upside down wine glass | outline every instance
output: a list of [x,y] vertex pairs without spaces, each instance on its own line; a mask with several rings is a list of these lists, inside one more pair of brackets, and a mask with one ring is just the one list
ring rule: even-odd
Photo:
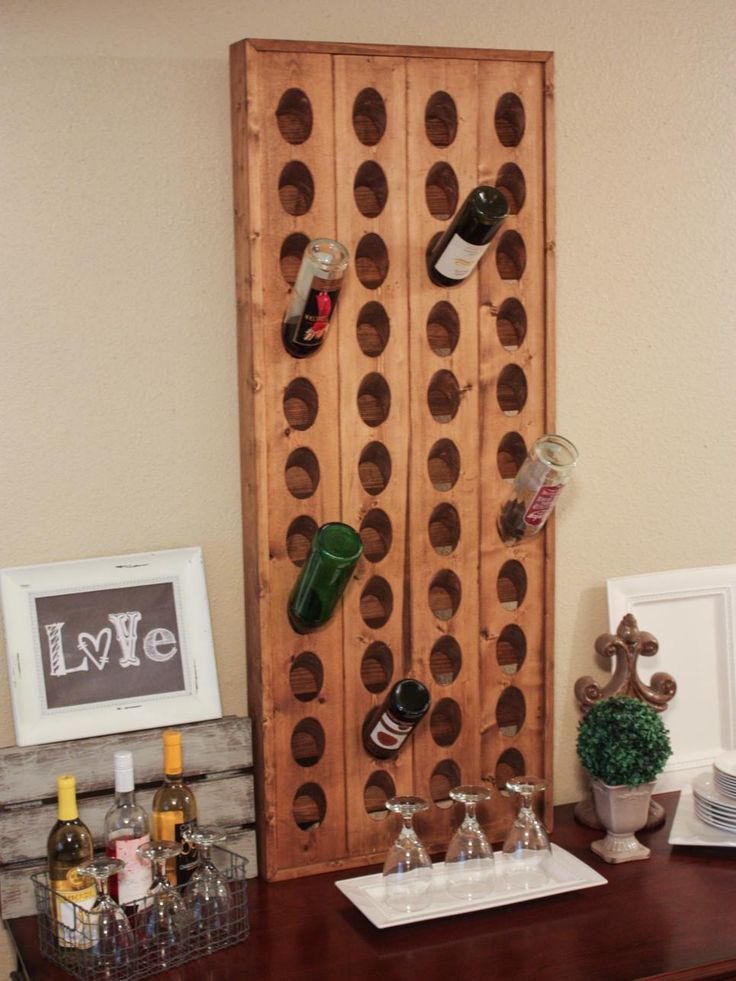
[[134,936],[125,913],[109,894],[108,884],[109,878],[123,870],[125,866],[123,861],[106,857],[100,857],[80,867],[79,874],[94,877],[97,890],[96,902],[85,916],[86,924],[85,929],[89,930],[92,946],[85,952],[87,961],[95,972],[95,977],[106,978],[119,978],[126,969],[133,954]]
[[432,873],[432,862],[413,828],[413,815],[429,808],[428,801],[415,796],[397,796],[389,799],[385,804],[388,810],[401,816],[403,824],[400,833],[389,850],[383,868],[384,901],[392,909],[403,912],[415,912],[426,908],[431,903]]
[[209,953],[223,945],[228,936],[232,903],[227,880],[214,865],[210,856],[212,845],[226,840],[226,835],[220,829],[199,827],[184,832],[184,838],[198,849],[199,862],[184,890],[185,901],[193,917],[192,932],[192,945],[198,951]]
[[185,948],[188,938],[189,918],[183,898],[169,880],[166,868],[167,860],[177,857],[183,849],[180,843],[162,840],[138,846],[137,853],[140,858],[151,862],[153,870],[152,884],[146,895],[146,905],[141,914],[141,942],[148,957],[163,970],[185,959]]
[[520,805],[516,818],[507,835],[502,847],[507,869],[521,868],[526,869],[538,869],[551,854],[551,845],[546,830],[534,811],[532,802],[534,793],[545,789],[546,783],[539,777],[524,775],[507,780],[506,785],[508,790],[520,796]]
[[492,847],[488,841],[477,819],[476,812],[478,804],[492,797],[490,791],[484,786],[467,785],[458,787],[450,791],[450,798],[465,805],[464,819],[451,840],[446,853],[444,866],[448,891],[454,897],[469,901],[481,898],[492,890],[494,882],[494,861]]

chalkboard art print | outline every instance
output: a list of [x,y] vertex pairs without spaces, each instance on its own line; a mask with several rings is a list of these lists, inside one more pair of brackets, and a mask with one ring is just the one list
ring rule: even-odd
[[201,548],[184,549],[0,570],[6,649],[17,742],[20,746],[219,718],[221,713]]

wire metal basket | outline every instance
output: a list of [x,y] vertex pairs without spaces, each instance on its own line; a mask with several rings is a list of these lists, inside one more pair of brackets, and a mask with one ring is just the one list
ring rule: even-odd
[[74,925],[62,924],[54,914],[56,893],[50,888],[47,873],[37,873],[31,876],[34,884],[41,955],[81,981],[135,981],[207,955],[246,939],[249,932],[246,874],[247,860],[224,848],[212,847],[211,859],[226,881],[229,899],[225,910],[208,915],[186,903],[185,887],[176,887],[176,892],[185,900],[186,908],[179,923],[175,942],[166,942],[160,935],[153,937],[150,927],[151,901],[144,898],[130,905],[135,910],[129,916],[130,933],[124,943],[111,945],[103,940],[95,912],[72,903]]

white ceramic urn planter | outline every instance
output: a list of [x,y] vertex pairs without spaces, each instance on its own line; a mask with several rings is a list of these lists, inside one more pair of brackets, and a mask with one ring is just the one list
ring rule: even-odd
[[650,854],[650,849],[640,843],[633,834],[646,825],[654,782],[646,783],[631,787],[624,785],[610,786],[598,780],[594,780],[592,786],[596,812],[601,823],[607,832],[606,837],[595,841],[591,844],[592,850],[607,862],[613,864],[646,859]]

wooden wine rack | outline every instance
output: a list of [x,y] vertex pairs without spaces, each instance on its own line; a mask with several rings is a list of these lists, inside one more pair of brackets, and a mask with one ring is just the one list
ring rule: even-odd
[[[500,542],[495,525],[498,507],[531,442],[553,428],[553,346],[552,55],[544,53],[245,40],[231,48],[244,544],[250,715],[254,721],[261,870],[270,880],[380,861],[397,830],[383,805],[392,794],[421,794],[433,803],[415,824],[433,853],[444,849],[460,816],[447,794],[455,784],[488,781],[496,787],[479,815],[495,841],[504,835],[516,804],[503,789],[508,775],[534,771],[551,781],[553,598],[553,531],[510,549]],[[317,525],[338,519],[360,529],[365,551],[336,616],[322,631],[299,637],[288,625],[286,601]],[[295,361],[282,348],[280,325],[306,242],[320,236],[335,237],[350,249],[351,265],[326,342],[315,357]],[[435,287],[426,275],[425,252],[469,191],[482,182],[502,188],[512,212],[473,276],[451,290]],[[411,674],[430,687],[433,708],[394,762],[378,762],[362,749],[361,724],[392,683]],[[551,820],[551,782],[544,805]]]

